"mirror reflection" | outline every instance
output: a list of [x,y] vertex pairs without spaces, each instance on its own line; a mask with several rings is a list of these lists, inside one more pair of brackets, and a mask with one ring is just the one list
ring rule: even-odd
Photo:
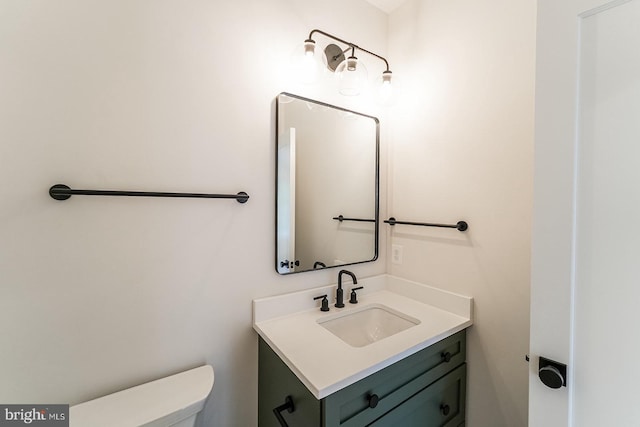
[[277,139],[276,240],[276,269],[280,275],[371,261],[378,256],[379,121],[374,117],[287,93],[282,93],[277,97],[276,132]]

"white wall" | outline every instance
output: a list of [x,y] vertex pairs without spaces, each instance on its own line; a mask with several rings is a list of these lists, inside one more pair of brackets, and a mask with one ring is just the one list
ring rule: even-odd
[[[216,377],[212,399],[206,407],[204,425],[255,426],[257,409],[257,339],[251,328],[251,299],[335,282],[336,269],[281,277],[274,270],[274,205],[275,189],[274,97],[283,90],[331,101],[320,89],[302,89],[292,84],[283,69],[294,46],[304,40],[312,28],[320,28],[385,54],[387,16],[362,0],[311,2],[300,0],[152,0],[12,0],[0,2],[0,178],[5,184],[0,202],[0,324],[4,325],[0,361],[0,403],[75,403],[205,363],[214,365]],[[81,188],[203,192],[247,192],[251,198],[246,205],[220,200],[73,197],[64,203],[51,199],[46,192],[55,182]],[[384,250],[380,261],[352,267],[360,277],[385,272]],[[368,105],[343,105],[372,114]]]
[[389,264],[389,271],[393,274],[475,297],[475,324],[468,332],[468,359],[469,365],[467,426],[472,427],[526,426],[528,366],[523,356],[528,353],[529,331],[529,273],[532,182],[534,61],[535,57],[535,0],[440,1],[430,0],[411,0],[390,16],[389,33],[390,37],[389,54],[395,74],[404,78],[404,97],[394,112],[390,139],[391,157],[389,214],[399,219],[452,224],[463,218],[471,225],[469,231],[463,234],[455,230],[396,226],[391,233],[391,243],[403,246],[402,265]]

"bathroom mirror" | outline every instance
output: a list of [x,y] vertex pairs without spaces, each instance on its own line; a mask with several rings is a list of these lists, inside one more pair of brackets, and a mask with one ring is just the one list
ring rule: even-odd
[[276,183],[276,269],[280,275],[373,261],[378,257],[379,189],[379,122],[377,118],[288,93],[280,93],[276,101],[277,178]]

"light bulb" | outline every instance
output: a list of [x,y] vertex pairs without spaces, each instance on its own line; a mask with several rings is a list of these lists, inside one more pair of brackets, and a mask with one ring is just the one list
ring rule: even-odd
[[398,78],[392,77],[392,71],[387,70],[383,72],[381,77],[377,79],[376,86],[377,86],[376,95],[377,101],[382,104],[388,106],[394,105],[398,98],[399,86],[397,79]]
[[316,82],[320,73],[320,62],[316,54],[315,45],[315,41],[311,39],[306,39],[302,45],[299,45],[293,53],[291,59],[291,69],[293,78],[303,84],[312,84]]
[[304,51],[305,57],[313,57],[315,52],[315,43],[316,42],[311,39],[307,39],[304,43]]
[[339,86],[340,93],[347,96],[354,96],[360,94],[367,80],[367,70],[363,63],[359,61],[355,56],[350,56],[339,64],[335,71]]
[[347,67],[346,65],[347,71],[356,71],[358,60],[357,62],[357,58],[353,57],[349,57],[347,60]]

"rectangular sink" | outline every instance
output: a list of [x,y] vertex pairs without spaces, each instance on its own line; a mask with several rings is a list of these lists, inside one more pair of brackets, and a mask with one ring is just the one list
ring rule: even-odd
[[354,311],[350,311],[317,321],[320,325],[348,344],[354,347],[362,347],[390,336],[419,324],[420,321],[412,317],[399,312],[381,304],[373,304],[361,308]]

